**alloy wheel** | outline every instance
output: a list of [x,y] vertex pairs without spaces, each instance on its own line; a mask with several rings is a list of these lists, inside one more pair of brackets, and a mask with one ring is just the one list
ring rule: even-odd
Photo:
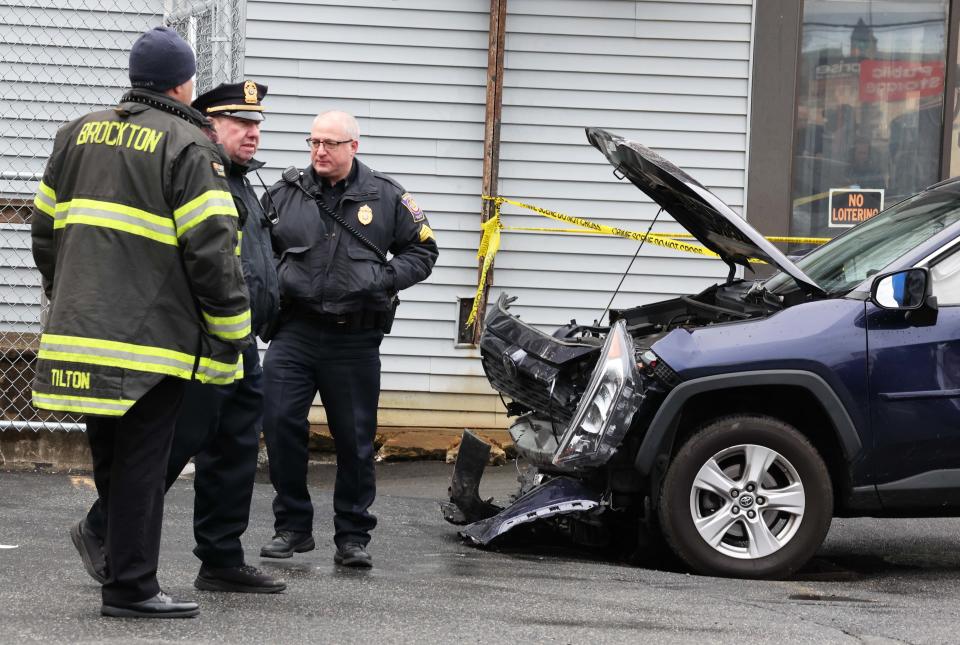
[[803,520],[806,500],[803,484],[795,467],[781,454],[769,448],[754,444],[740,444],[721,450],[705,462],[699,470],[690,489],[690,510],[695,528],[705,542],[721,554],[740,559],[757,559],[771,555],[783,547],[795,536]]

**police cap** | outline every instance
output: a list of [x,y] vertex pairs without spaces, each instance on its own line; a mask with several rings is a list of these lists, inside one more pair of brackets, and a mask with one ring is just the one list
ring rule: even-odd
[[193,107],[208,116],[230,116],[255,121],[260,121],[264,120],[262,101],[268,90],[267,86],[255,82],[250,79],[239,83],[221,84],[215,88],[198,96],[192,103]]

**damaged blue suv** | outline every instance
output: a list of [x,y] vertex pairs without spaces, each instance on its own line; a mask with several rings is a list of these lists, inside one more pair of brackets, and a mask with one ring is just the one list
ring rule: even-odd
[[[695,180],[648,148],[594,127],[586,136],[611,164],[729,266],[729,279],[697,294],[611,312],[608,326],[567,325],[548,335],[510,314],[511,298],[505,293],[488,313],[481,340],[482,365],[492,386],[506,398],[508,413],[517,417],[510,430],[520,460],[531,465],[516,495],[504,509],[478,497],[478,486],[489,447],[467,433],[463,439],[445,514],[473,544],[485,545],[522,524],[548,525],[588,544],[614,544],[637,534],[637,525],[660,532],[671,549],[695,572],[712,575],[766,578],[787,576],[805,563],[822,544],[833,516],[960,516],[960,180],[944,181],[889,209],[793,262]],[[735,279],[736,269],[755,259],[774,265],[780,271],[766,280]]]

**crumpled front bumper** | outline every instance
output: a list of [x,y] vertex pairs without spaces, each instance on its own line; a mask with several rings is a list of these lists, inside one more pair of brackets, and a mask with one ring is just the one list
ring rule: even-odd
[[489,446],[470,432],[465,430],[461,443],[450,489],[450,501],[441,505],[446,520],[457,525],[467,524],[458,534],[476,544],[485,545],[516,526],[558,515],[588,511],[600,505],[600,492],[591,489],[580,480],[566,476],[555,477],[538,485],[504,508],[492,504],[492,500],[482,500],[479,495],[479,483],[486,465]]
[[461,536],[479,545],[485,545],[516,526],[557,515],[587,511],[596,507],[601,503],[599,493],[590,489],[579,480],[566,477],[556,477],[538,486],[492,517],[472,523],[460,531]]

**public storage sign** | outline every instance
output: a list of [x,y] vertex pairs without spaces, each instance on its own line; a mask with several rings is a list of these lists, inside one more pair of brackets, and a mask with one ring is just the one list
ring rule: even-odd
[[829,190],[829,227],[852,227],[864,221],[873,217],[883,210],[883,189],[835,188]]
[[860,98],[861,102],[896,101],[904,100],[909,96],[932,96],[942,94],[945,69],[944,63],[940,61],[865,60],[860,62]]

